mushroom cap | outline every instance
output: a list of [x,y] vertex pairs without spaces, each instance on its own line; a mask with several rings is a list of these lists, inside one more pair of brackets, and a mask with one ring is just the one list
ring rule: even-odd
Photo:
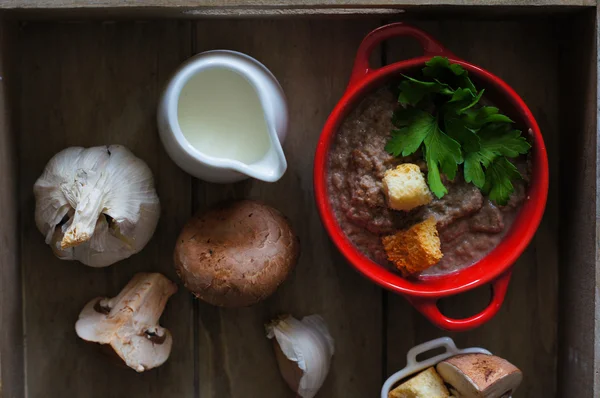
[[439,363],[436,368],[441,377],[459,393],[461,397],[469,398],[474,397],[499,398],[505,396],[507,393],[512,394],[520,384],[522,380],[522,372],[514,365],[502,358],[496,356],[484,354],[464,354],[452,357]]
[[175,269],[187,289],[199,298],[213,305],[228,307],[237,307],[253,305],[271,295],[290,273],[295,265],[299,256],[299,242],[286,218],[278,211],[264,204],[249,200],[222,203],[204,213],[198,213],[185,225],[177,241],[174,256]]

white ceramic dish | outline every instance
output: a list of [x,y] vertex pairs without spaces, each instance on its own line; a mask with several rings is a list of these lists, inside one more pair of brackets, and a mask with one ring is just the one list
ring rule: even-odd
[[[457,348],[453,340],[447,336],[426,342],[416,346],[407,352],[407,363],[406,367],[390,376],[383,385],[381,392],[381,398],[388,398],[388,394],[399,381],[410,376],[415,375],[421,371],[435,365],[440,362],[453,356],[461,354],[478,353],[492,355],[489,351],[482,348],[471,348],[461,349]],[[423,361],[418,361],[416,356],[438,348],[444,348],[446,351]]]
[[[284,92],[273,74],[260,62],[246,54],[227,50],[215,50],[198,54],[183,63],[170,80],[159,103],[157,118],[160,138],[168,154],[176,164],[191,175],[209,182],[228,183],[239,181],[250,177],[269,182],[277,181],[286,171],[287,163],[281,146],[286,136],[288,124],[288,110]],[[178,104],[182,89],[193,76],[212,68],[220,68],[235,72],[245,78],[255,90],[260,100],[268,130],[271,147],[263,159],[252,164],[247,164],[237,160],[213,157],[201,152],[189,143],[181,130],[178,119]]]

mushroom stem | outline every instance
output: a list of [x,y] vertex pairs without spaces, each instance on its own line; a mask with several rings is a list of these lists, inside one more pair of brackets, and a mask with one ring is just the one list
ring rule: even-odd
[[152,274],[138,273],[129,282],[119,294],[115,297],[106,301],[100,305],[106,304],[110,310],[107,318],[117,318],[122,317],[129,318],[132,313],[134,322],[141,325],[145,325],[144,332],[158,323],[160,317],[170,296],[176,292],[177,288],[173,283],[160,274]]

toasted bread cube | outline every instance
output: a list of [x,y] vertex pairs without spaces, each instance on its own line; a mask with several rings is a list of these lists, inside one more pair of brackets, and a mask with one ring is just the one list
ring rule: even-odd
[[388,206],[393,209],[398,210],[408,211],[416,207],[430,203],[432,199],[431,193],[428,187],[423,174],[420,170],[419,166],[415,164],[408,163],[399,165],[394,169],[386,170],[383,180],[383,186],[384,192],[387,198]]
[[407,230],[398,231],[395,235],[387,236],[382,238],[383,245],[389,261],[395,264],[395,265],[405,277],[422,271],[434,265],[440,261],[443,256],[435,219],[431,217],[420,223],[414,225]]
[[442,379],[437,373],[433,367],[431,367],[415,376],[388,393],[388,398],[448,398],[451,396]]

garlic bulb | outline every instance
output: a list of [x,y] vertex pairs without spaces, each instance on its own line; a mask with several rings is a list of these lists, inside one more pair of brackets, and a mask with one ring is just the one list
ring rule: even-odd
[[112,145],[88,148],[70,147],[58,153],[48,162],[43,173],[33,186],[36,202],[35,217],[36,225],[58,258],[69,260],[76,260],[93,267],[105,267],[130,256],[140,251],[152,237],[160,215],[160,203],[154,187],[152,173],[146,164],[123,146]]
[[323,384],[329,371],[332,356],[334,352],[334,341],[329,332],[323,318],[317,315],[311,315],[304,318],[300,321],[290,316],[286,316],[272,322],[266,326],[268,338],[276,341],[275,348],[279,367],[284,379],[291,389],[303,398],[311,398],[315,396]]

